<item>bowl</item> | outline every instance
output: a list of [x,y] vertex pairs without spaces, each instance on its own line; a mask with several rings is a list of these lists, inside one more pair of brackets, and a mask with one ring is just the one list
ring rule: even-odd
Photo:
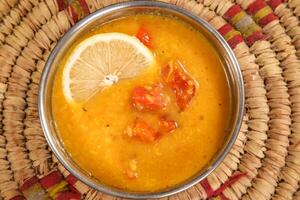
[[[101,9],[87,16],[72,27],[61,39],[51,53],[47,61],[40,81],[39,100],[39,114],[43,131],[47,141],[53,152],[60,162],[64,165],[67,170],[84,183],[97,190],[112,195],[127,198],[143,199],[148,198],[160,198],[180,192],[194,185],[209,175],[224,159],[232,147],[237,137],[242,122],[244,103],[244,90],[241,72],[237,61],[231,49],[224,39],[215,29],[202,19],[177,6],[161,2],[147,1],[135,1],[116,4]],[[66,150],[57,133],[51,110],[51,96],[54,79],[58,64],[63,57],[65,53],[74,41],[86,32],[97,26],[112,20],[129,15],[133,15],[137,13],[144,13],[146,12],[153,12],[165,15],[172,15],[186,22],[205,35],[217,51],[223,63],[224,69],[228,82],[231,95],[232,113],[229,120],[228,131],[223,147],[208,166],[193,177],[171,188],[159,191],[151,192],[130,192],[107,186],[102,183],[76,164]]]

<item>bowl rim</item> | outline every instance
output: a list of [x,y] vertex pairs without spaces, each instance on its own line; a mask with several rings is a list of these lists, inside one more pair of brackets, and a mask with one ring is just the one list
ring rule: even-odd
[[[159,198],[169,196],[183,191],[193,186],[208,176],[222,163],[234,144],[238,135],[242,122],[244,111],[245,99],[243,77],[237,60],[232,50],[226,41],[217,30],[201,18],[192,14],[187,10],[172,4],[157,1],[141,0],[139,1],[130,1],[114,4],[100,9],[82,19],[69,29],[65,35],[60,39],[50,54],[43,70],[40,82],[38,101],[38,111],[42,129],[47,142],[55,156],[56,156],[61,164],[72,174],[81,181],[98,191],[111,195],[124,198],[138,199]],[[55,58],[59,51],[69,39],[71,35],[93,19],[111,12],[125,8],[132,7],[158,7],[176,12],[189,18],[207,30],[212,36],[216,38],[227,54],[230,61],[234,68],[237,78],[237,87],[238,93],[237,97],[238,101],[237,110],[238,108],[237,115],[235,119],[235,126],[227,144],[221,153],[220,151],[217,159],[210,164],[210,167],[206,167],[205,170],[186,183],[176,186],[161,192],[153,192],[144,194],[142,193],[130,192],[123,190],[119,190],[116,188],[95,183],[82,176],[82,173],[70,166],[59,151],[56,148],[56,143],[51,135],[48,121],[46,116],[45,105],[46,88],[49,71]]]

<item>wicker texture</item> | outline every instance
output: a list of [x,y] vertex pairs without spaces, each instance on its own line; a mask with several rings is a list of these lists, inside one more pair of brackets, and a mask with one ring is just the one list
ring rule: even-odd
[[[246,103],[242,127],[234,147],[224,161],[212,174],[199,184],[183,192],[165,199],[195,199],[265,200],[269,199],[280,200],[300,199],[300,0],[294,0],[197,0],[163,0],[169,3],[175,4],[206,20],[222,34],[233,50],[239,62],[245,83]],[[105,6],[119,2],[118,0],[0,0],[0,199],[8,200],[35,199],[89,199],[117,199],[107,195],[99,193],[77,180],[58,162],[49,149],[42,132],[38,117],[37,100],[39,81],[45,62],[51,50],[62,35],[81,18]]]

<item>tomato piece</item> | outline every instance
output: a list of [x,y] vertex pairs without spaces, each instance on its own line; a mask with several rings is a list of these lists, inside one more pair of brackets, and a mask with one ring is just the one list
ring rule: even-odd
[[176,102],[179,107],[181,111],[186,109],[195,95],[197,82],[193,79],[191,77],[184,68],[182,64],[178,61],[170,61],[167,65],[163,66],[163,67],[161,72],[162,78],[166,84],[170,87],[175,95],[176,99]]
[[163,85],[160,83],[156,83],[156,84],[144,86],[138,86],[133,89],[132,96],[132,103],[133,107],[139,111],[151,111],[160,110],[164,109],[167,105],[169,100],[167,96],[163,93]]
[[152,38],[148,31],[145,28],[141,27],[138,31],[136,35],[136,36],[145,46],[150,47],[152,46]]
[[159,131],[163,133],[170,133],[174,131],[174,130],[178,128],[178,126],[177,122],[172,119],[168,116],[166,115],[164,115],[159,117]]
[[147,123],[142,120],[143,119],[137,118],[136,119],[132,128],[130,127],[127,128],[126,132],[128,136],[137,138],[138,139],[143,142],[152,142],[159,138],[159,133]]

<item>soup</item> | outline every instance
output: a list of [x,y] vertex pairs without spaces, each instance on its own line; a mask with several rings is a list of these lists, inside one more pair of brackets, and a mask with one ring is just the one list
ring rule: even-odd
[[[52,93],[52,112],[59,135],[69,153],[78,165],[104,184],[129,191],[146,192],[156,191],[174,186],[190,178],[208,165],[222,146],[226,137],[226,131],[230,109],[230,95],[226,76],[220,59],[216,51],[209,41],[199,32],[183,22],[173,17],[150,14],[139,14],[114,20],[96,28],[79,39],[72,47],[60,65],[57,72]],[[64,70],[66,66],[66,61],[81,42],[96,35],[116,32],[138,37],[153,55],[155,62],[132,77],[119,80],[92,95],[87,101],[71,104],[64,93]]]

